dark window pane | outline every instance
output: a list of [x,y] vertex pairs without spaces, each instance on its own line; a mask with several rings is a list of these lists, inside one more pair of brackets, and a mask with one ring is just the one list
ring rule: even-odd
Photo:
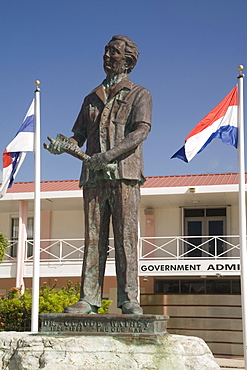
[[10,254],[12,257],[16,257],[17,255],[18,236],[19,226],[19,219],[17,218],[12,218],[11,223],[11,236],[12,242],[16,240],[16,243],[13,243],[11,246],[10,250]]
[[241,289],[240,280],[232,280],[232,294],[241,294]]
[[194,221],[188,221],[187,226],[187,235],[190,236],[202,236],[202,222],[200,221],[196,221],[196,220]]
[[27,229],[27,239],[33,239],[34,233],[34,218],[28,218]]
[[207,217],[214,216],[226,216],[226,208],[209,208],[207,209],[206,210],[206,215]]
[[17,218],[12,218],[11,232],[11,236],[12,240],[18,239],[19,223],[19,219]]
[[204,209],[185,209],[184,212],[184,216],[187,217],[204,217]]
[[165,280],[157,279],[159,280],[155,280],[155,293],[161,293],[165,294],[174,293],[179,293],[179,280]]
[[215,279],[203,279],[179,280],[171,279],[173,280],[163,279],[155,279],[155,293],[166,294],[215,294],[241,294],[241,288],[239,279],[226,279],[219,278]]
[[220,279],[214,280],[207,280],[206,291],[207,294],[229,294],[231,293],[231,289],[230,280],[223,280],[219,278]]
[[[201,245],[202,241],[202,239],[201,237],[199,238],[188,238],[187,240],[188,242],[186,246],[187,246],[187,251],[191,251],[190,253],[186,254],[186,257],[201,257],[202,251],[194,247]],[[188,221],[187,226],[187,235],[190,236],[200,236],[202,235],[202,222],[200,221],[195,221]]]
[[[208,224],[209,230],[209,235],[212,236],[219,236],[223,235],[223,226],[224,228],[223,220],[210,220]],[[220,241],[219,239],[215,240],[214,239],[209,242],[209,252],[214,255],[218,255],[221,253],[223,253],[223,242],[222,238]]]
[[194,294],[205,294],[205,285],[204,280],[197,280],[183,281],[182,279],[181,284],[181,293]]
[[[12,241],[15,240],[16,240],[16,244],[15,242],[11,247],[10,255],[13,257],[16,257],[17,255],[18,236],[19,230],[19,219],[17,218],[12,218],[11,229],[11,237]],[[29,217],[27,221],[27,238],[28,240],[33,239],[34,222],[34,218],[33,217]],[[27,257],[28,257],[32,256],[33,252],[33,246],[30,244],[28,244],[27,253]]]

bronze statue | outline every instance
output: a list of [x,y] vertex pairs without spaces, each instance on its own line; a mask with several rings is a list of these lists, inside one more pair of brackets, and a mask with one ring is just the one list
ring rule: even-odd
[[[143,311],[138,302],[138,264],[137,253],[138,231],[138,215],[140,196],[140,185],[144,182],[143,169],[142,142],[146,139],[151,127],[151,121],[152,101],[150,92],[146,89],[131,82],[127,76],[135,66],[139,55],[136,44],[125,36],[116,35],[106,46],[103,58],[106,76],[105,80],[86,97],[72,130],[74,134],[69,140],[77,150],[77,157],[84,160],[80,180],[80,185],[83,189],[85,218],[85,248],[82,275],[80,300],[75,304],[65,308],[65,313],[96,313],[101,304],[105,268],[107,256],[110,218],[112,217],[116,263],[116,270],[118,289],[118,307],[122,309],[122,314],[142,314]],[[45,147],[53,154],[59,154],[65,151],[70,152],[62,144],[63,138],[61,134],[56,140],[49,138],[51,144]],[[86,158],[78,146],[82,147],[86,141]]]

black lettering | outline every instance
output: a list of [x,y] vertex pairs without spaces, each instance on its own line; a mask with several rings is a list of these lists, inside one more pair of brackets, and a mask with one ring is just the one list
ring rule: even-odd
[[141,267],[141,271],[145,271],[143,272],[147,271],[147,266],[146,265],[142,265]]
[[148,325],[149,325],[149,323],[144,321],[144,327],[145,325],[144,330],[146,330]]
[[208,270],[215,270],[214,266],[211,264],[210,264],[207,269]]
[[234,264],[231,265],[227,264],[225,266],[225,270],[234,270],[235,272],[236,268],[236,265]]
[[216,270],[223,270],[224,269],[224,265],[220,264],[216,264]]

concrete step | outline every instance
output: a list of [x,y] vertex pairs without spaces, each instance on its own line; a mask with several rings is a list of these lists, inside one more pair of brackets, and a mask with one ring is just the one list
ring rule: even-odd
[[234,369],[245,369],[244,363],[244,359],[240,358],[220,358],[216,357],[215,359],[217,364],[219,365],[221,369],[225,369],[229,370]]

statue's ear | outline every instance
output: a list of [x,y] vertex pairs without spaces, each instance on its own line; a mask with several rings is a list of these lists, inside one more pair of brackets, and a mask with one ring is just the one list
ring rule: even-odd
[[128,56],[125,58],[125,65],[126,69],[130,70],[132,69],[134,65],[132,57]]

